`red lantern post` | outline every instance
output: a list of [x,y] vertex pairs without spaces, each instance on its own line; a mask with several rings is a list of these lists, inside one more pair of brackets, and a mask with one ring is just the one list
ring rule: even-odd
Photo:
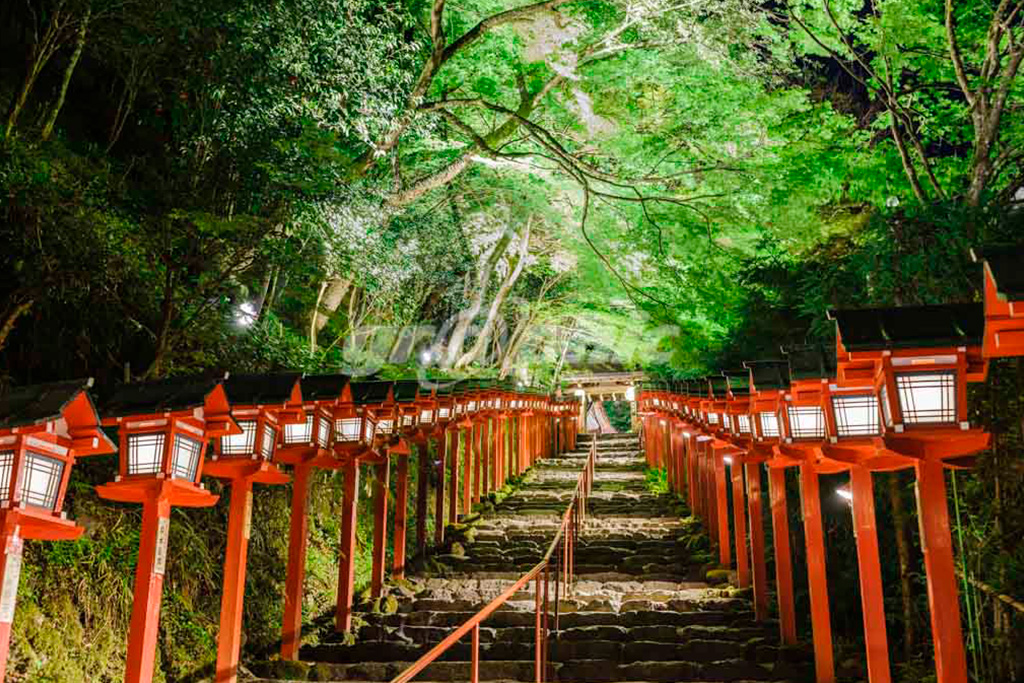
[[62,511],[70,473],[76,458],[115,452],[116,448],[99,427],[100,421],[88,393],[92,383],[92,378],[14,388],[0,397],[0,545],[0,681],[5,680],[11,630],[16,604],[24,540],[68,540],[78,538],[84,530],[68,519]]
[[[749,419],[751,434],[751,442],[745,458],[748,504],[751,532],[755,615],[758,620],[767,619],[767,584],[762,517],[761,467],[773,459],[780,440],[779,415],[789,383],[788,363],[784,361],[761,361],[743,363],[749,372]],[[789,551],[787,503],[784,483],[785,471],[779,468],[774,476],[784,482],[781,488],[772,483],[771,498],[776,576],[776,590],[779,612],[780,634],[783,643],[796,644],[796,632],[792,572],[792,561]],[[783,532],[787,536],[783,539],[778,536]]]
[[[870,467],[876,469],[913,465],[917,478],[918,513],[921,526],[938,683],[964,683],[967,675],[943,468],[971,465],[972,455],[988,447],[990,435],[970,426],[967,417],[967,382],[984,380],[988,365],[981,348],[986,334],[985,308],[979,304],[854,310],[829,312],[837,324],[837,346],[842,368],[841,385],[870,384],[881,403],[882,445]],[[863,499],[868,495],[868,481],[859,476]],[[857,516],[866,524],[867,510]]]
[[192,507],[211,507],[219,498],[205,490],[200,482],[208,439],[243,433],[232,417],[221,379],[200,380],[178,378],[157,382],[124,385],[103,405],[103,425],[117,427],[119,436],[119,473],[113,482],[97,487],[97,492],[103,499],[143,504],[143,515],[129,634],[125,683],[149,683],[152,679],[163,582],[166,566],[171,507],[175,506]]
[[306,419],[297,372],[279,375],[246,375],[230,376],[223,384],[231,409],[231,415],[241,430],[242,434],[222,436],[215,443],[214,454],[206,465],[205,474],[228,482],[231,488],[218,643],[218,652],[215,679],[218,683],[236,683],[239,659],[248,543],[250,535],[254,484],[285,484],[290,478],[280,471],[273,461],[276,451],[279,434],[286,425],[306,425]]
[[811,603],[812,632],[815,656],[816,680],[820,683],[833,683],[835,678],[829,602],[818,474],[840,472],[843,468],[823,460],[821,449],[828,439],[827,412],[828,386],[835,374],[821,348],[815,347],[795,347],[785,351],[789,359],[791,383],[780,414],[783,437],[778,456],[770,463],[771,467],[799,466],[804,531],[807,554],[808,585]]
[[304,376],[301,381],[302,401],[305,423],[286,424],[280,434],[275,458],[276,462],[292,465],[293,470],[288,562],[286,575],[281,654],[283,659],[296,660],[301,641],[302,607],[308,535],[308,505],[310,482],[315,468],[338,469],[344,466],[344,460],[337,458],[332,447],[335,408],[340,403],[351,403],[351,394],[348,388],[349,379],[347,375]]
[[375,403],[385,401],[389,395],[390,385],[386,383],[349,383],[342,398],[338,401],[334,409],[334,422],[332,433],[334,457],[342,462],[344,471],[342,506],[342,526],[339,553],[339,584],[335,620],[335,627],[340,633],[351,629],[354,592],[354,557],[356,546],[357,511],[359,486],[360,462],[378,457],[374,451],[378,420],[382,417],[373,407]]

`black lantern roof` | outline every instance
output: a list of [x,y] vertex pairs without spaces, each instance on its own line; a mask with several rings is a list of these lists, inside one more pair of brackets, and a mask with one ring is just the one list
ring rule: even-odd
[[706,378],[715,399],[725,399],[728,385],[728,381],[725,375],[719,374],[717,375],[711,375]]
[[449,396],[455,393],[456,385],[454,382],[440,381],[435,384],[437,396]]
[[387,400],[389,391],[393,385],[393,382],[387,381],[371,381],[367,382],[351,383],[351,391],[354,404],[361,405],[382,403]]
[[744,362],[744,366],[749,370],[751,379],[754,387],[757,391],[787,389],[790,383],[789,364],[786,360],[766,360],[762,361],[752,361]]
[[741,397],[748,396],[750,392],[749,381],[749,372],[745,369],[723,371],[723,375],[726,379],[730,392],[737,397]]
[[983,303],[964,303],[956,304],[885,308],[840,310],[829,311],[829,317],[835,320],[844,346],[849,351],[980,345],[983,337],[985,320]]
[[819,379],[824,378],[828,379],[836,377],[836,362],[835,355],[820,345],[802,345],[783,348],[783,352],[788,356],[789,373],[791,380]]
[[[79,393],[92,387],[93,382],[92,378],[16,387],[11,389],[0,397],[0,428],[6,429],[39,424],[61,418],[63,412]],[[100,421],[97,415],[96,422]]]
[[407,403],[415,401],[418,397],[420,385],[419,380],[402,380],[394,383],[394,397],[397,402],[402,403]]
[[985,263],[991,273],[996,285],[999,295],[1010,300],[1019,300],[1024,299],[1024,246],[1001,245],[970,251],[974,260]]
[[318,375],[304,376],[301,381],[301,389],[304,400],[311,401],[331,400],[340,397],[345,387],[350,382],[350,376],[342,374],[333,374],[331,375]]
[[203,406],[206,398],[227,377],[226,376],[208,377],[197,376],[172,378],[158,381],[133,383],[124,385],[117,390],[103,403],[101,412],[108,417],[114,417],[194,409]]
[[300,378],[302,374],[295,372],[285,373],[228,375],[223,384],[229,402],[233,405],[263,405],[284,404],[290,399],[296,383]]

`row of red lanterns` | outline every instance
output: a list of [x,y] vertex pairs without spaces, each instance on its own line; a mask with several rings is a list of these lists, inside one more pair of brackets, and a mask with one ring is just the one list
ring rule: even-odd
[[697,380],[647,385],[639,395],[639,411],[644,420],[649,462],[667,468],[672,489],[686,495],[693,510],[705,520],[718,546],[721,565],[731,567],[727,479],[731,479],[738,583],[753,587],[757,617],[768,615],[759,467],[766,467],[769,474],[780,629],[784,643],[796,642],[785,484],[785,468],[799,468],[817,682],[835,681],[818,482],[818,475],[849,471],[852,487],[841,492],[851,501],[855,524],[869,679],[873,683],[891,681],[873,500],[872,472],[914,468],[938,683],[966,683],[967,675],[943,468],[970,467],[976,454],[988,447],[990,435],[969,423],[967,384],[985,380],[991,358],[1024,356],[1024,299],[1019,254],[1008,248],[979,254],[985,277],[985,303],[830,311],[836,326],[836,350],[808,347],[785,349],[787,360],[744,363],[745,369]]
[[[235,681],[239,653],[246,560],[254,484],[284,484],[291,479],[277,465],[293,465],[293,518],[283,650],[297,655],[306,539],[306,506],[311,468],[346,469],[351,511],[344,519],[352,543],[341,550],[350,557],[355,545],[355,483],[359,463],[383,464],[385,475],[389,455],[409,455],[408,441],[420,442],[491,419],[550,420],[569,425],[577,416],[576,402],[479,382],[437,383],[415,381],[353,382],[345,375],[308,376],[285,374],[187,378],[123,385],[96,409],[90,397],[91,380],[18,387],[0,398],[0,588],[0,681],[4,678],[24,539],[74,539],[83,532],[61,512],[74,459],[117,451],[120,465],[114,481],[96,488],[101,498],[144,505],[125,680],[134,683],[152,679],[171,507],[208,507],[218,500],[200,482],[204,475],[231,482],[231,497],[216,681]],[[339,589],[339,612],[352,609],[352,561]],[[116,446],[102,427],[117,429]],[[383,551],[381,547],[379,577],[383,580]]]

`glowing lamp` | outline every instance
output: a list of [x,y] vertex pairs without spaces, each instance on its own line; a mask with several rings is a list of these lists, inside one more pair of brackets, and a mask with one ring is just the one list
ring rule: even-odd
[[[959,457],[987,446],[987,436],[971,428],[967,418],[967,382],[984,380],[988,366],[981,349],[986,330],[983,304],[951,304],[953,305],[831,311],[829,315],[837,323],[837,352],[839,359],[838,387],[849,392],[850,387],[868,387],[836,405],[837,436],[882,433],[897,452],[904,452],[917,441],[919,451],[927,441],[927,449],[939,457]],[[881,412],[871,410],[876,400]],[[870,419],[876,415],[879,425]]]
[[312,438],[313,423],[304,407],[298,373],[284,373],[276,375],[234,375],[227,378],[223,385],[230,407],[231,416],[240,429],[240,433],[223,435],[214,441],[214,452],[206,468],[206,475],[226,479],[259,474],[255,480],[264,483],[284,483],[288,479],[272,464],[280,435],[290,427],[290,438]]
[[766,443],[778,443],[782,435],[779,418],[779,414],[784,404],[784,396],[790,384],[789,365],[787,361],[752,361],[743,363],[749,372],[750,392],[749,415],[755,442]]
[[744,370],[727,371],[722,373],[726,383],[726,405],[724,417],[735,443],[745,445],[749,444],[753,439],[752,427],[750,417],[750,405],[751,401],[749,385],[749,370]]
[[395,433],[400,433],[404,435],[415,436],[418,431],[418,423],[421,403],[419,382],[415,380],[402,380],[394,383],[393,393],[397,408],[397,413],[395,429]]
[[826,412],[829,382],[835,371],[822,348],[815,346],[798,346],[784,349],[789,361],[790,389],[785,395],[780,415],[783,441],[787,444],[804,445],[812,449],[828,439]]

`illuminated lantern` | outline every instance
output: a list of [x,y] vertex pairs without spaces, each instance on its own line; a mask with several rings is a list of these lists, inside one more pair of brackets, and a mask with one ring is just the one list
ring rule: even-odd
[[749,371],[745,369],[737,371],[727,371],[722,373],[726,383],[726,396],[725,421],[729,426],[732,442],[742,448],[748,448],[753,440],[753,429],[750,414]]
[[419,382],[415,380],[401,380],[394,383],[393,392],[398,411],[398,416],[396,424],[396,433],[409,437],[414,437],[418,431],[419,405],[418,401],[420,389]]
[[[883,462],[890,468],[900,465],[892,457],[901,457],[915,468],[918,504],[936,662],[940,680],[963,680],[967,678],[943,467],[970,464],[973,455],[988,447],[990,435],[969,425],[967,409],[967,382],[983,381],[988,367],[981,347],[989,331],[996,332],[992,344],[1000,350],[999,328],[986,329],[986,304],[954,304],[950,305],[831,311],[829,316],[837,322],[837,348],[841,371],[838,383],[843,386],[872,385],[881,405],[881,424],[885,453]],[[866,497],[853,490],[853,500]]]
[[[308,502],[310,481],[314,468],[345,469],[345,496],[342,508],[342,526],[350,525],[354,535],[355,503],[356,483],[351,479],[358,476],[358,466],[356,461],[347,462],[334,456],[332,445],[335,408],[341,402],[350,404],[349,375],[329,375],[305,376],[301,379],[302,406],[305,421],[283,425],[274,459],[279,464],[290,464],[293,468],[288,564],[285,585],[285,605],[282,632],[281,657],[290,660],[296,659],[301,640],[302,604],[308,537]],[[345,551],[345,532],[342,533],[342,585],[344,585],[344,560],[351,555],[351,546]]]
[[16,604],[24,539],[65,540],[78,538],[84,532],[62,512],[71,469],[76,458],[114,452],[116,447],[99,428],[99,419],[88,393],[93,379],[86,379],[13,388],[0,397],[0,681],[5,680],[10,635]]
[[1021,247],[991,247],[971,252],[972,259],[983,264],[985,329],[982,350],[985,359],[1024,356],[1024,260]]
[[117,427],[119,440],[119,473],[113,482],[97,487],[96,491],[103,499],[143,504],[143,515],[135,580],[132,614],[129,630],[125,682],[130,683],[149,683],[152,679],[163,581],[165,570],[171,510],[172,506],[205,507],[215,504],[218,498],[205,490],[200,482],[208,439],[244,433],[232,419],[221,379],[174,378],[169,380],[124,385],[102,405],[103,425]]

